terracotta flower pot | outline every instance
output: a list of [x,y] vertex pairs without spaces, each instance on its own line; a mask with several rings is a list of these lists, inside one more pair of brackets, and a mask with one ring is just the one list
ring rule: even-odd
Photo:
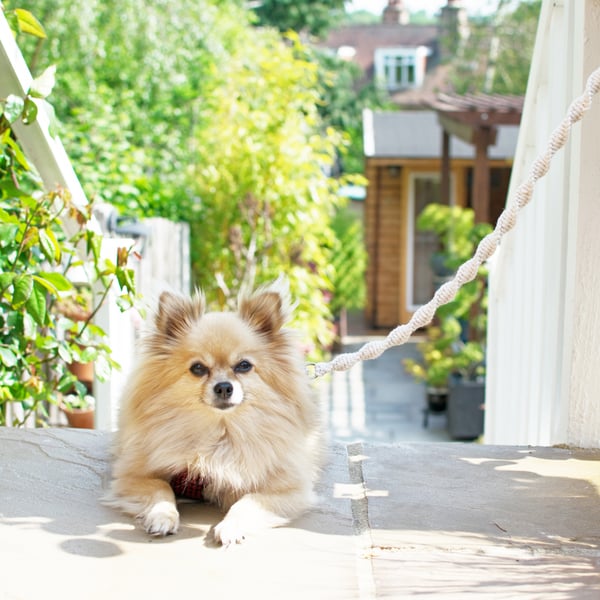
[[95,408],[81,409],[69,409],[65,407],[61,407],[66,416],[69,424],[69,426],[76,428],[83,428],[92,429],[94,428],[95,414]]
[[84,383],[91,383],[94,378],[94,367],[93,362],[85,363],[74,362],[68,365],[68,369],[72,374],[76,376],[78,380]]

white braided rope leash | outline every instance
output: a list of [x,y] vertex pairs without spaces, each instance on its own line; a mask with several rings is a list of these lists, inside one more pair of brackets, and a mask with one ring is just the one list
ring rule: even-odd
[[564,119],[551,135],[546,150],[535,159],[526,180],[520,185],[499,218],[493,231],[481,240],[473,257],[461,265],[453,279],[441,286],[430,301],[418,309],[407,323],[397,326],[382,341],[372,341],[365,344],[356,352],[341,354],[330,361],[311,364],[313,377],[317,378],[330,372],[348,370],[360,361],[375,359],[388,349],[405,343],[416,330],[425,326],[431,322],[438,307],[451,302],[461,287],[475,278],[481,265],[492,256],[503,236],[515,226],[518,212],[528,204],[532,196],[535,183],[547,173],[554,154],[563,147],[568,139],[572,125],[582,119],[585,112],[590,108],[593,96],[600,92],[600,66],[588,77],[584,93],[572,102]]

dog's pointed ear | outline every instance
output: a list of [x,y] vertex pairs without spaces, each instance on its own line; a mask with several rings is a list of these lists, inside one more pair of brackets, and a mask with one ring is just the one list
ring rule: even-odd
[[291,311],[288,281],[281,277],[270,285],[259,289],[249,296],[241,295],[239,301],[238,314],[257,331],[267,334],[276,333],[289,319]]
[[170,292],[163,292],[160,296],[158,310],[155,318],[155,322],[157,330],[168,338],[179,338],[189,330],[193,323],[197,321],[203,314],[205,310],[205,301],[204,296],[198,289],[191,298],[184,297]]

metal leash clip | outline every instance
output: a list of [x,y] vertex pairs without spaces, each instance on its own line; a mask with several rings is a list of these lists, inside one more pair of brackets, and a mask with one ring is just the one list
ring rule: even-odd
[[317,363],[313,362],[308,362],[310,363],[306,363],[305,367],[306,373],[309,378],[309,379],[314,380],[318,378],[316,366],[317,368]]

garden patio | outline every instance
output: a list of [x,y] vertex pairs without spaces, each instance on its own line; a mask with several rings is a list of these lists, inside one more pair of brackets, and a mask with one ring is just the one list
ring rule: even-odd
[[3,600],[51,598],[70,600],[200,597],[228,600],[235,597],[337,600],[388,598],[500,599],[593,600],[600,594],[600,451],[557,448],[507,447],[457,443],[399,444],[333,443],[318,491],[318,506],[288,527],[268,531],[227,550],[205,544],[205,534],[219,519],[216,509],[197,503],[181,506],[182,526],[178,535],[161,538],[150,537],[129,518],[99,504],[109,476],[109,433],[68,429],[30,430],[1,428],[0,433],[0,560],[3,566],[0,596]]
[[[597,98],[562,155],[554,164],[520,227],[502,245],[490,296],[493,320],[488,367],[485,444],[397,441],[391,417],[401,390],[413,385],[390,377],[402,373],[399,357],[391,351],[375,361],[318,380],[337,439],[331,441],[314,509],[287,527],[267,531],[227,550],[210,546],[204,537],[220,517],[216,509],[202,504],[182,504],[182,526],[178,536],[150,537],[128,517],[103,506],[100,501],[110,478],[111,398],[103,405],[105,430],[0,428],[0,600],[190,597],[194,595],[215,599],[240,596],[300,599],[444,598],[587,600],[600,597],[600,413],[597,400],[600,377],[597,354],[599,336],[597,259],[600,248],[597,144],[600,121]],[[518,183],[575,96],[581,93],[587,76],[597,67],[600,14],[599,0],[544,2],[533,88],[524,108],[525,132],[515,163]],[[437,427],[424,432],[418,419],[418,436],[437,436]],[[120,323],[108,320],[107,333],[114,334]],[[376,404],[378,418],[368,409]]]

